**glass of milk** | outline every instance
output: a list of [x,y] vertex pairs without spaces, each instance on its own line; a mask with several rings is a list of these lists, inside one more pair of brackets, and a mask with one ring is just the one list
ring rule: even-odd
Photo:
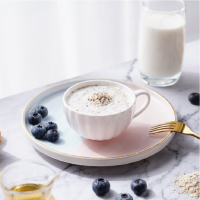
[[182,64],[184,47],[185,33],[185,5],[184,1],[180,0],[145,0],[142,4],[142,12],[140,24],[139,43],[139,56],[138,54],[139,62],[139,66],[141,75],[144,82],[150,85],[163,87],[172,85],[176,83],[179,79],[181,75]]

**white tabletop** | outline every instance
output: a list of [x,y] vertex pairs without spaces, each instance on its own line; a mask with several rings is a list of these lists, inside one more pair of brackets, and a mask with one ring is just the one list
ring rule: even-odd
[[[0,129],[2,132],[2,138],[3,142],[0,145],[0,170],[7,165],[15,161],[29,159],[42,161],[49,164],[60,173],[60,177],[56,182],[53,189],[53,194],[56,200],[65,200],[63,199],[76,200],[113,199],[118,193],[127,192],[131,194],[134,199],[174,200],[172,199],[185,200],[190,198],[186,195],[173,192],[173,179],[178,177],[181,172],[188,173],[195,171],[199,171],[199,141],[194,137],[182,135],[177,133],[169,145],[155,155],[147,159],[138,162],[116,167],[91,167],[79,166],[67,163],[61,162],[44,155],[32,147],[25,136],[21,123],[22,111],[27,102],[38,93],[49,87],[49,85],[43,87],[3,99],[0,99]],[[168,99],[174,107],[178,116],[178,120],[188,125],[195,133],[199,134],[199,107],[191,104],[188,100],[188,95],[193,92],[199,92],[199,41],[195,41],[185,45],[185,55],[183,65],[183,73],[178,83],[173,86],[165,88],[148,87],[158,92]],[[128,62],[115,67],[74,78],[74,79],[87,78],[108,78],[126,80],[140,84],[145,86],[140,77],[137,59],[133,61]],[[111,185],[111,191],[103,197],[97,197],[92,190],[92,181],[99,177],[103,177],[109,180]],[[137,178],[141,178],[147,181],[149,191],[147,197],[138,197],[134,195],[130,188],[131,181]],[[0,188],[0,199],[2,200],[4,196]]]

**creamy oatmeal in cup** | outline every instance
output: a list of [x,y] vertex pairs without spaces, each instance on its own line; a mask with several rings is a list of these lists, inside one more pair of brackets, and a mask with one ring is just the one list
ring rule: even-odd
[[[128,87],[122,84],[113,81],[99,80],[90,80],[92,81],[87,81],[76,84],[71,87],[67,89],[63,96],[63,104],[64,112],[66,116],[68,122],[73,129],[79,134],[85,138],[93,140],[108,140],[112,138],[116,137],[126,129],[134,117],[138,116],[141,113],[146,109],[150,101],[150,96],[147,91],[143,90],[138,90],[134,92]],[[136,98],[140,95],[146,95],[147,98],[144,104],[140,109],[135,112],[135,108]]]

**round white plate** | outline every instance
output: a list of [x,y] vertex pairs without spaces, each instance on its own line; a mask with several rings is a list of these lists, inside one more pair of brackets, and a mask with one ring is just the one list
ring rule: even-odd
[[[126,85],[133,90],[144,89],[148,91],[151,96],[151,100],[150,104],[146,110],[132,121],[128,128],[118,137],[107,141],[94,141],[83,138],[74,131],[68,124],[63,111],[62,104],[62,97],[65,90],[71,86],[82,81],[87,81],[85,80],[76,80],[56,85],[42,92],[29,101],[23,112],[22,121],[25,132],[33,146],[41,152],[55,159],[66,162],[80,165],[93,166],[109,166],[120,165],[138,161],[153,155],[163,149],[172,139],[175,133],[167,132],[150,136],[148,134],[150,127],[161,123],[172,121],[176,121],[176,114],[174,109],[167,99],[156,92],[143,86],[126,81],[116,80],[112,80]],[[42,120],[41,124],[50,121],[57,123],[60,135],[60,139],[56,142],[52,143],[46,140],[39,140],[34,138],[30,132],[32,125],[30,125],[27,119],[28,113],[36,108],[37,105],[42,105],[48,108],[49,115]],[[136,109],[142,105],[146,97],[140,96],[136,104]]]

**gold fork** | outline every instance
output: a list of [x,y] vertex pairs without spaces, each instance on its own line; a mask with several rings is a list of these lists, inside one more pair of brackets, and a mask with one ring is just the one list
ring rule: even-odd
[[199,135],[195,133],[186,125],[180,122],[174,121],[170,122],[169,122],[161,124],[154,126],[150,129],[149,134],[153,134],[163,132],[169,131],[181,133],[181,134],[193,136],[199,139],[200,139],[200,135]]

